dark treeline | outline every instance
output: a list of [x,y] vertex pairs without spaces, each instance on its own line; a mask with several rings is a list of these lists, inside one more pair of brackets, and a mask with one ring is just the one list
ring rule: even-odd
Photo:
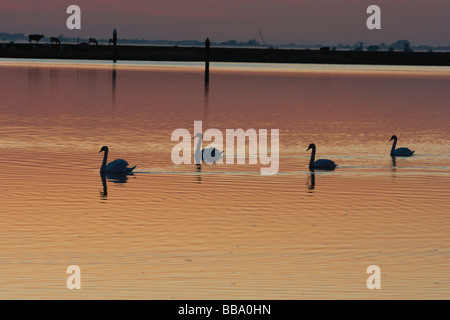
[[[212,47],[244,47],[267,48],[288,48],[311,49],[325,47],[329,47],[334,50],[355,50],[360,51],[364,50],[375,51],[404,51],[406,42],[409,50],[416,51],[437,51],[441,52],[450,51],[450,46],[410,45],[408,40],[399,40],[390,44],[383,43],[379,44],[370,44],[360,42],[352,45],[339,43],[334,45],[326,44],[314,44],[310,45],[290,43],[276,45],[270,44],[262,43],[255,39],[242,42],[234,40],[230,40],[222,42],[211,42]],[[144,45],[167,46],[188,46],[195,47],[204,45],[204,41],[194,40],[181,40],[177,41],[171,40],[167,40],[123,39],[119,38],[117,43],[128,45]],[[0,33],[0,40],[3,44],[24,43],[28,42],[28,35],[20,33],[15,34],[5,33]],[[89,38],[69,38],[62,35],[45,35],[39,43],[50,43],[51,37],[56,37],[63,43],[70,44],[89,43]],[[99,44],[108,44],[110,39],[97,39]]]
[[[306,49],[249,48],[210,47],[210,62],[251,62],[284,63],[315,63],[348,64],[414,65],[423,65],[450,66],[450,52],[415,52],[411,51],[403,52],[376,51],[334,50],[323,48],[314,50]],[[14,44],[4,44],[0,46],[0,58],[28,58],[63,59],[114,60],[114,50],[112,45],[66,44],[40,44],[18,43]],[[160,46],[150,46],[118,45],[115,53],[118,60],[171,61],[205,61],[204,47]]]

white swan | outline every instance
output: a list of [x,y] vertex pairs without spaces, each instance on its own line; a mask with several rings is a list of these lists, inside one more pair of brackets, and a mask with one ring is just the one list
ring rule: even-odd
[[199,138],[194,155],[195,163],[200,165],[202,161],[205,161],[205,163],[210,164],[215,163],[215,162],[223,157],[223,151],[220,151],[216,148],[207,148],[200,150],[202,142],[202,133],[198,133],[194,136],[193,140],[194,139],[198,137]]
[[107,146],[103,146],[99,152],[105,152],[101,168],[100,167],[100,172],[104,173],[108,172],[113,173],[131,173],[136,167],[137,166],[132,167],[128,167],[128,162],[122,159],[117,159],[107,164],[107,160],[109,149]]
[[316,148],[315,144],[310,144],[307,150],[305,151],[312,149],[312,151],[309,166],[310,170],[318,169],[327,170],[334,170],[337,166],[337,165],[334,161],[326,159],[320,159],[315,161]]
[[390,155],[393,156],[407,157],[413,155],[415,151],[412,151],[408,148],[399,148],[395,149],[397,142],[398,139],[396,135],[393,135],[389,141],[394,140],[391,150]]

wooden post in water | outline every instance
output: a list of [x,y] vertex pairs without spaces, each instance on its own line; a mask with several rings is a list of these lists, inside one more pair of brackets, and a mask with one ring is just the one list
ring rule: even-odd
[[209,69],[210,51],[210,41],[208,37],[205,42],[205,84],[209,83]]
[[115,64],[117,60],[116,57],[116,53],[117,37],[117,31],[115,28],[113,31],[113,61]]

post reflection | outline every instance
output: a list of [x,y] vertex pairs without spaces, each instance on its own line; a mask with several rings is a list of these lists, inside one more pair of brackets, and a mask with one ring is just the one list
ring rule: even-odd
[[28,69],[28,91],[27,89],[28,97],[28,102],[33,105],[36,101],[36,100],[40,98],[42,94],[42,80],[44,76],[42,68],[37,68],[31,67],[29,68]]
[[116,86],[117,80],[116,67],[114,64],[112,71],[112,109],[113,113],[115,111],[116,97]]
[[[206,127],[207,125],[208,114],[209,104],[209,82],[206,82],[205,80],[204,87],[204,112],[203,121],[205,125]],[[200,173],[198,174],[196,179],[199,184],[201,183],[202,179],[201,174],[202,168],[202,164],[196,164],[196,172]]]
[[205,81],[204,88],[204,121],[206,127],[207,125],[208,116],[209,102],[209,83],[206,83]]

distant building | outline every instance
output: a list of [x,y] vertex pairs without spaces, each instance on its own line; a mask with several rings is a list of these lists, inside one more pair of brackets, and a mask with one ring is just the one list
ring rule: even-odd
[[393,49],[397,51],[410,52],[412,51],[410,47],[409,41],[407,40],[399,40],[390,45]]
[[354,51],[363,51],[364,47],[364,42],[360,41],[359,41],[357,45],[355,46]]
[[406,52],[412,52],[412,49],[410,48],[410,44],[409,42],[405,42],[404,44],[404,48],[403,51]]
[[366,49],[369,51],[374,52],[378,51],[380,47],[376,45],[371,45]]

